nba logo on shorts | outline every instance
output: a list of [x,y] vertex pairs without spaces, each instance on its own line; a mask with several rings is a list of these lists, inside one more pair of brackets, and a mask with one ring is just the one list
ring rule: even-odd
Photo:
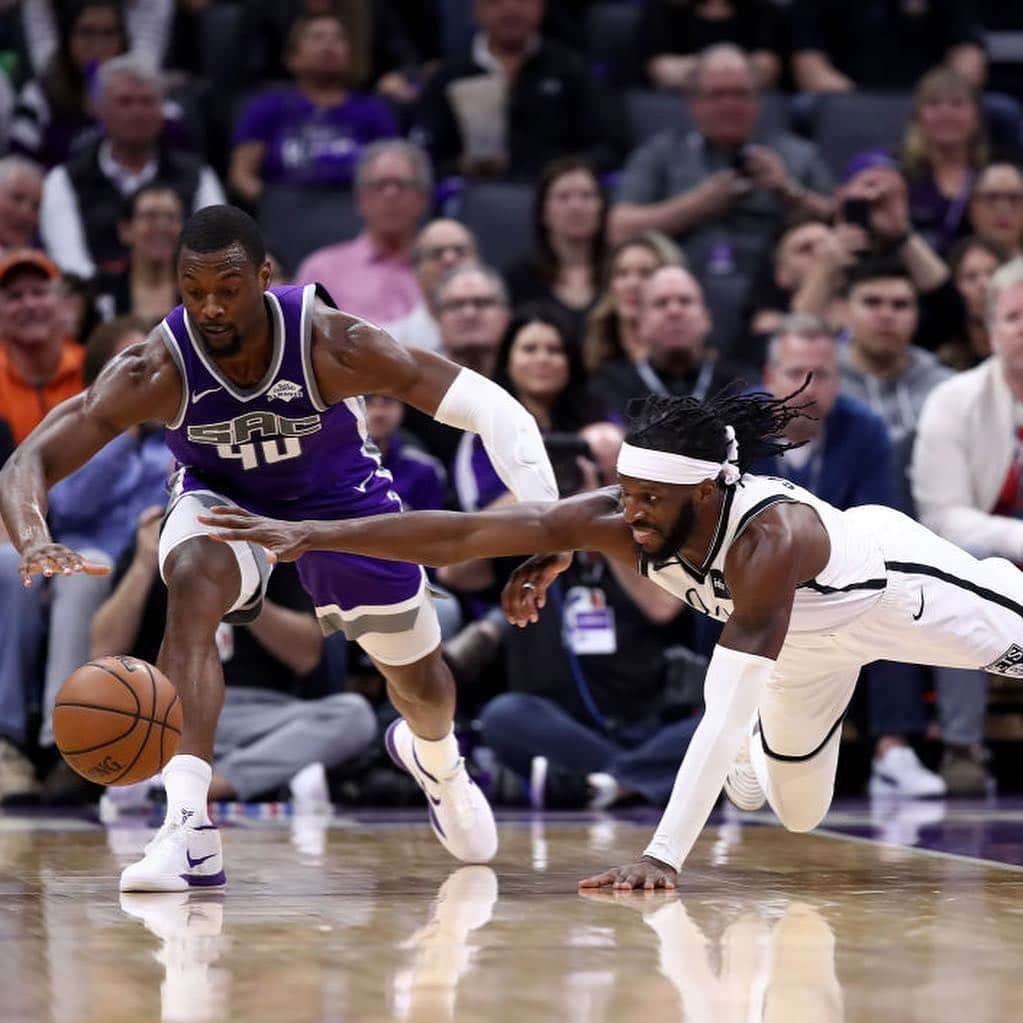
[[1023,678],[1023,647],[1013,643],[999,658],[987,665],[983,666],[981,670],[1014,678]]

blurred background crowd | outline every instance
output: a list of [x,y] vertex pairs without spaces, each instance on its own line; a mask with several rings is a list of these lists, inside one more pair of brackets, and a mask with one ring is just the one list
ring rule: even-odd
[[[791,439],[807,443],[758,471],[789,478],[841,508],[873,502],[900,508],[973,553],[1023,562],[1023,334],[988,335],[984,290],[998,265],[1023,254],[1023,7],[994,0],[132,0],[0,0],[0,463],[55,404],[88,385],[116,352],[143,337],[178,301],[173,255],[183,222],[194,209],[228,200],[251,211],[265,233],[277,284],[321,281],[341,308],[385,326],[400,343],[432,349],[501,383],[537,418],[565,496],[612,482],[629,399],[653,392],[704,397],[733,382],[785,396],[803,385],[813,418],[793,423]],[[693,608],[592,554],[578,553],[534,627],[511,630],[497,604],[512,563],[471,561],[432,572],[444,628],[444,651],[459,684],[459,737],[475,777],[497,803],[560,808],[664,802],[701,710],[702,673],[717,633]],[[8,804],[101,802],[105,813],[153,797],[155,785],[106,795],[71,774],[52,749],[51,706],[63,679],[86,658],[121,652],[156,660],[165,598],[155,556],[170,460],[157,423],[124,434],[53,491],[50,516],[55,538],[112,565],[111,576],[60,578],[23,590],[11,544],[0,545],[0,800]],[[420,799],[415,784],[389,767],[379,736],[393,714],[373,666],[340,636],[324,641],[292,566],[279,567],[258,621],[217,633],[229,689],[218,738],[213,798],[392,805]],[[1018,778],[1023,702],[1009,687],[981,673],[871,664],[847,720],[839,789],[895,798],[983,795]],[[481,509],[510,500],[478,441],[383,396],[366,396],[369,430],[407,508]]]

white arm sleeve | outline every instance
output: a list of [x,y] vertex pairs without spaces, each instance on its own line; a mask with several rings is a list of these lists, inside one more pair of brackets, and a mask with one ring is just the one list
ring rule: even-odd
[[714,651],[705,680],[705,713],[694,734],[676,777],[671,797],[653,838],[644,853],[680,869],[710,815],[737,753],[747,735],[763,689],[776,663],[768,658],[737,651],[718,645]]
[[558,495],[554,474],[535,420],[511,395],[498,385],[473,370],[463,367],[444,396],[433,418],[439,422],[478,434],[499,477],[519,501],[555,501]]

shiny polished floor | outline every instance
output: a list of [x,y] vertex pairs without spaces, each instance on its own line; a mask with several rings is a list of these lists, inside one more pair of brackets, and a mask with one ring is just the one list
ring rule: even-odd
[[[522,815],[502,818],[500,855],[491,867],[453,867],[417,812],[290,820],[284,807],[227,815],[223,844],[231,884],[224,894],[117,895],[116,872],[134,857],[151,833],[138,821],[106,830],[92,820],[0,814],[0,1022],[5,1023],[116,1023],[212,1021],[294,1023],[394,1020],[607,1023],[623,1021],[709,1023],[967,1020],[971,1023],[1014,1020],[1023,1008],[1023,867],[1023,812],[1017,807],[918,808],[910,813],[861,806],[837,809],[817,835],[791,835],[772,825],[769,814],[716,818],[701,838],[679,894],[577,894],[576,879],[637,854],[650,831],[650,816]],[[946,827],[953,833],[982,830],[1001,819],[1005,836],[990,860],[908,847]]]

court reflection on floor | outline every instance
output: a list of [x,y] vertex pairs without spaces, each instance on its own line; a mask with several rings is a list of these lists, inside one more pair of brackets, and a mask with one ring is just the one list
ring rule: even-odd
[[639,1023],[834,1023],[868,1018],[920,1023],[947,1019],[1002,1022],[1023,1010],[1017,951],[1023,944],[1023,872],[993,864],[931,855],[887,845],[728,823],[707,829],[679,893],[577,893],[575,881],[596,864],[620,861],[644,839],[643,829],[622,820],[534,819],[504,825],[502,853],[492,867],[445,865],[420,817],[376,824],[340,819],[318,836],[267,825],[225,829],[225,845],[233,872],[226,894],[116,895],[117,869],[149,835],[144,829],[115,833],[59,821],[18,831],[0,814],[0,1019],[5,1023],[121,1023],[229,1020],[235,1023],[347,1023],[351,1021]]

